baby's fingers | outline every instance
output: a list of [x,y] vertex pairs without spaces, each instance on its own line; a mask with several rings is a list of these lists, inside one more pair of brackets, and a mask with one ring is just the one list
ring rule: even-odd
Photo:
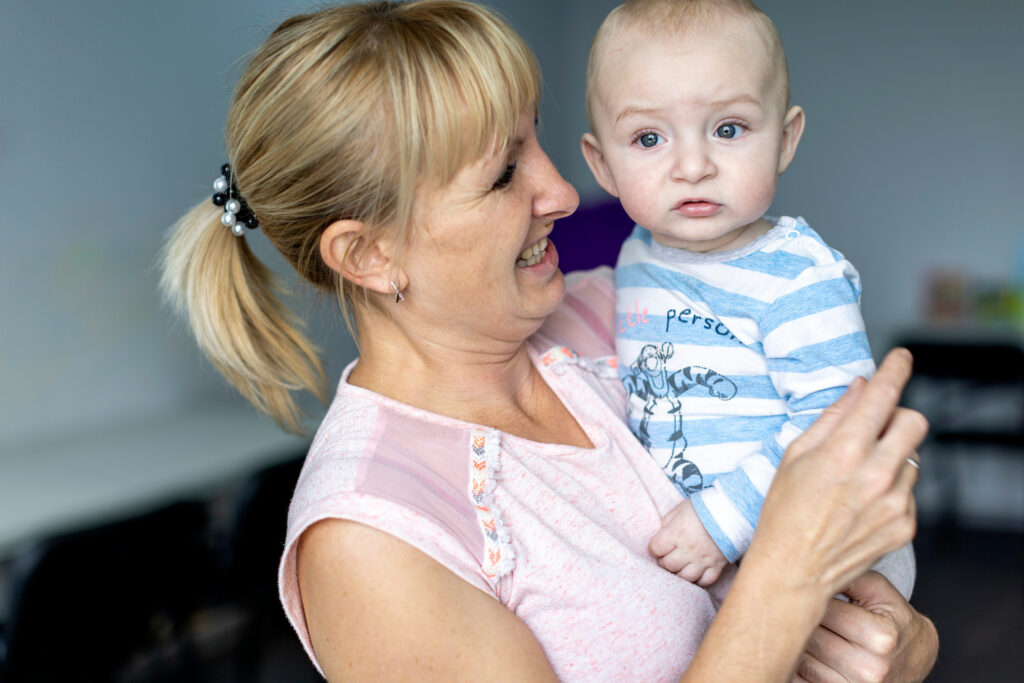
[[658,564],[669,572],[677,574],[690,564],[686,555],[678,548],[674,548],[672,551],[658,558]]
[[698,585],[705,588],[709,587],[715,583],[720,577],[723,569],[723,565],[711,565],[703,570],[701,576],[694,582]]
[[705,568],[700,564],[692,562],[687,562],[680,570],[676,572],[678,576],[691,583],[697,584],[705,572]]
[[648,549],[651,555],[657,558],[663,558],[677,548],[673,535],[668,533],[663,529],[654,535],[649,543]]

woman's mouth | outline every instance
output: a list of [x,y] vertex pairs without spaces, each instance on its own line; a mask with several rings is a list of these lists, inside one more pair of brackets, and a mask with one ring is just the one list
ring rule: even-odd
[[521,268],[535,265],[541,261],[545,255],[548,244],[548,238],[544,237],[526,248],[520,253],[515,265]]

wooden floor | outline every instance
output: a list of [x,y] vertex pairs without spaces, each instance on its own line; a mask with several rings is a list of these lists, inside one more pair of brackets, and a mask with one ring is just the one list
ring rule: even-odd
[[920,530],[915,544],[918,560],[918,578],[912,603],[936,624],[940,638],[940,655],[934,671],[928,680],[934,683],[1013,682],[1024,680],[1024,535],[1016,534],[958,530],[954,527],[925,527]]

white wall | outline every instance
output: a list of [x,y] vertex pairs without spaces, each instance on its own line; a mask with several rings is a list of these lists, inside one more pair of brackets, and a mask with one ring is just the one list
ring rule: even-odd
[[[184,0],[162,3],[109,0],[101,3],[12,1],[4,3],[0,27],[0,396],[0,454],[23,441],[95,430],[197,402],[235,400],[201,358],[183,329],[158,302],[154,264],[164,229],[193,202],[204,198],[222,160],[224,115],[239,62],[282,17],[317,4],[310,0]],[[808,129],[794,165],[782,180],[774,210],[802,215],[858,266],[865,282],[864,310],[876,352],[885,348],[899,329],[916,321],[919,282],[933,265],[950,264],[982,274],[1007,276],[1024,231],[1024,126],[1024,4],[1017,0],[982,0],[972,3],[932,0],[887,1],[764,0],[761,5],[776,21],[788,50],[795,100],[808,111]],[[586,128],[583,101],[586,54],[593,32],[613,2],[608,0],[506,0],[493,2],[526,37],[537,52],[545,75],[541,138],[556,163],[587,199],[601,196],[578,153],[579,136]],[[327,305],[315,321],[314,334],[330,347],[334,375],[355,350]]]
[[784,178],[775,205],[781,211],[802,213],[859,267],[865,284],[864,311],[876,347],[888,344],[897,331],[918,319],[920,284],[934,266],[954,266],[982,276],[1009,277],[1016,251],[1024,247],[1024,96],[1024,4],[1017,0],[986,0],[970,3],[929,0],[873,1],[854,3],[769,0],[764,7],[777,21],[789,54],[794,101],[806,107],[809,125],[796,161]]
[[[918,322],[919,287],[929,271],[936,266],[954,266],[985,277],[1007,277],[1024,256],[1024,49],[1024,3],[1019,0],[984,0],[968,3],[945,0],[864,0],[855,3],[836,0],[763,0],[758,4],[775,21],[787,50],[794,103],[804,107],[809,123],[795,161],[781,181],[772,212],[801,215],[860,269],[865,284],[864,312],[876,353],[888,348],[899,331]],[[606,196],[594,183],[578,151],[579,135],[587,128],[583,103],[586,55],[592,35],[614,0],[558,3],[542,24],[564,31],[554,44],[534,44],[542,59],[551,99],[545,118],[544,142],[567,178],[576,184],[586,200]]]
[[[0,25],[0,351],[0,454],[29,439],[54,438],[97,430],[197,402],[237,400],[199,355],[182,324],[176,324],[158,299],[155,262],[164,231],[186,208],[205,197],[224,160],[223,130],[229,93],[240,70],[236,63],[284,16],[308,4],[281,0],[181,0],[159,3],[125,0],[83,3],[70,0],[42,3],[23,1],[4,3]],[[355,353],[345,335],[329,338],[343,358]],[[333,323],[317,325],[317,336],[326,339]]]

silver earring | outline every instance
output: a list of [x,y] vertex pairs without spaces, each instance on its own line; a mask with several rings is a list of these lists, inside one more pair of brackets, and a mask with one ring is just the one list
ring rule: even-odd
[[401,291],[395,282],[391,281],[390,283],[396,294],[396,298],[395,302],[398,303],[404,302],[405,298]]

